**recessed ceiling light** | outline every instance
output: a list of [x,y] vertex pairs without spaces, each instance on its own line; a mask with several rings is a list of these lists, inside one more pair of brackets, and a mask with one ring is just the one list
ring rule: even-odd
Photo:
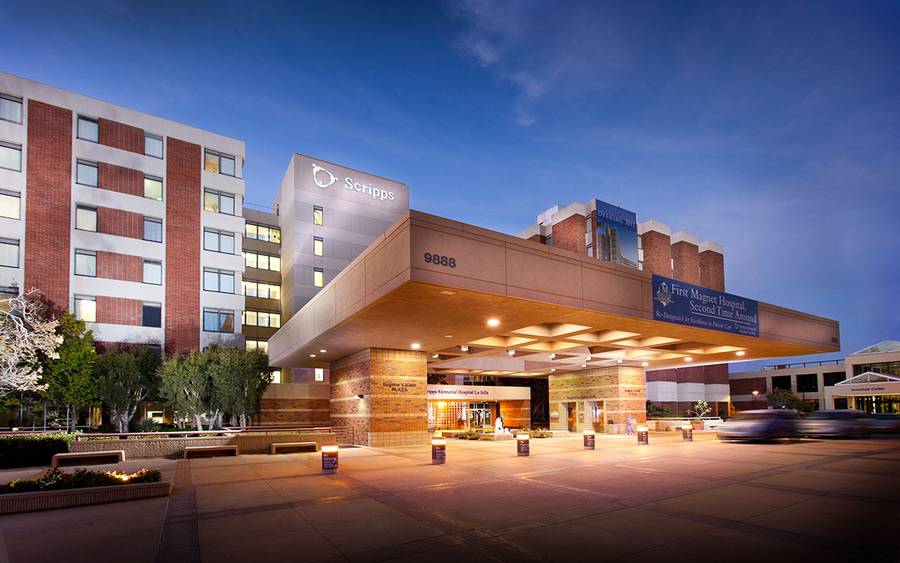
[[737,351],[736,354],[736,356],[743,356],[747,353],[744,351]]
[[319,352],[321,353],[325,353],[328,351],[325,349],[320,349]]
[[516,352],[515,350],[508,350],[507,353],[510,356],[515,356]]
[[580,368],[581,367],[582,368],[586,368],[586,364],[581,364]]
[[551,372],[555,372],[556,370],[556,368],[551,368],[550,370]]
[[642,362],[642,367],[648,367],[649,365],[649,363],[647,362]]
[[616,362],[617,364],[621,364],[623,363],[623,359],[617,359]]
[[692,357],[688,356],[683,359],[684,362],[690,362],[692,361]]
[[435,353],[430,356],[434,359],[435,359],[439,358],[439,354]]
[[496,327],[500,325],[500,320],[495,318],[491,318],[487,320],[487,326],[492,327]]
[[420,343],[414,342],[415,343],[411,343],[410,347],[414,350],[419,350],[421,347]]
[[554,360],[556,356],[556,354],[554,353],[550,353],[549,355],[549,359],[552,360]]
[[316,357],[316,354],[309,354],[309,357],[314,358]]
[[452,336],[454,335],[448,334],[446,335],[444,335],[444,337],[449,339],[454,337]]
[[442,290],[441,289],[440,294],[445,295],[454,295],[457,293],[454,291],[446,290]]
[[463,352],[467,352],[469,349],[470,348],[466,345],[462,345],[461,344],[460,349]]

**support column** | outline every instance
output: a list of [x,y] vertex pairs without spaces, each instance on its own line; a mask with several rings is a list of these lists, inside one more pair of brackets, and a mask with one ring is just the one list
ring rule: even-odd
[[709,241],[705,241],[699,244],[699,267],[700,285],[712,289],[725,292],[724,273],[724,254],[722,246],[716,243]]
[[643,261],[643,270],[649,273],[672,278],[672,253],[670,231],[669,225],[654,220],[650,220],[638,224],[638,231],[641,241]]
[[427,424],[427,355],[423,352],[370,348],[333,362],[330,367],[330,399],[332,423],[337,432],[355,444],[376,447],[417,445],[428,444],[430,436]]
[[[604,422],[619,425],[619,429],[624,433],[624,424],[627,416],[632,415],[640,422],[646,422],[646,392],[644,374],[641,368],[622,366],[587,369],[548,376],[551,418],[551,430],[567,431],[566,409],[565,404],[570,402],[577,409],[575,431],[580,432],[591,427],[591,413],[584,411],[585,401],[604,401]],[[583,413],[583,417],[578,418],[577,413]],[[554,418],[553,413],[558,413],[558,417]]]
[[697,237],[684,231],[676,232],[672,237],[672,244],[671,248],[673,263],[673,277],[678,280],[697,285],[700,285],[699,244]]

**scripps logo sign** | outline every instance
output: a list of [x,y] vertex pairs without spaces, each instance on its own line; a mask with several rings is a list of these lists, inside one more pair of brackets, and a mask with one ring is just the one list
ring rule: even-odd
[[[344,188],[370,197],[375,200],[384,201],[395,201],[395,195],[393,191],[384,190],[371,185],[354,181],[351,177],[344,177]],[[338,181],[338,177],[330,171],[314,163],[312,165],[312,175],[314,183],[319,189],[325,189],[333,185]]]

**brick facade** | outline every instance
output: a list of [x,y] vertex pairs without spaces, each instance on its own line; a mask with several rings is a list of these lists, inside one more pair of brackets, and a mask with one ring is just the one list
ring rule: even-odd
[[100,118],[98,121],[98,139],[100,144],[142,154],[144,153],[144,133],[143,129],[124,124],[114,121]]
[[140,196],[144,196],[143,180],[144,182],[144,173],[141,171],[101,162],[98,165],[98,186],[103,189],[131,195]]
[[565,219],[552,225],[552,247],[558,248],[575,252],[583,255],[585,251],[585,217],[579,214],[575,214]]
[[699,273],[700,285],[720,291],[725,291],[724,268],[724,256],[720,253],[709,249],[699,253]]
[[503,420],[504,426],[510,428],[531,428],[531,401],[527,400],[502,400],[497,403],[499,403],[499,410]]
[[643,370],[639,368],[617,366],[615,367],[595,368],[560,374],[556,374],[548,376],[551,417],[551,429],[564,431],[568,429],[566,414],[569,407],[574,406],[576,413],[574,431],[578,432],[591,427],[592,413],[588,411],[590,402],[602,402],[604,409],[602,414],[604,423],[623,424],[628,415],[632,415],[640,422],[646,421],[646,389]]
[[28,112],[25,234],[24,263],[24,290],[38,288],[58,307],[68,309],[69,299],[72,151],[73,116],[71,111],[34,100],[28,100]]
[[201,182],[201,146],[169,137],[167,145],[167,184],[165,237],[166,243],[166,264],[178,267],[165,267],[166,285],[165,339],[167,354],[183,353],[199,348],[201,327],[200,294],[201,232],[200,220],[202,191]]
[[96,296],[96,318],[98,323],[141,326],[142,300],[119,298],[104,296]]
[[670,236],[656,231],[648,231],[640,236],[643,256],[643,270],[650,273],[672,278],[672,253]]
[[282,423],[323,426],[331,426],[330,411],[330,401],[326,399],[272,399],[262,398],[261,403],[260,416],[259,420],[260,424]]
[[738,379],[729,381],[730,389],[730,393],[733,395],[750,395],[754,390],[759,391],[760,395],[765,395],[767,390],[767,382],[765,377],[758,377],[760,378]]
[[142,257],[102,251],[96,251],[97,278],[101,278],[125,281],[141,282],[143,279],[143,261]]
[[692,284],[700,285],[699,249],[697,245],[684,241],[679,241],[671,246],[673,265],[673,278]]
[[97,207],[97,231],[101,233],[139,239],[143,239],[143,214],[105,207]]

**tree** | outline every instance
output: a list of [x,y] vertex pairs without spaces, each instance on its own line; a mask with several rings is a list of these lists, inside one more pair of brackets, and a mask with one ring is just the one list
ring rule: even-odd
[[96,400],[97,385],[93,375],[93,367],[97,357],[92,331],[88,330],[84,322],[75,318],[70,312],[63,312],[58,321],[57,332],[62,338],[55,357],[42,358],[43,367],[40,382],[44,386],[43,395],[52,401],[65,406],[67,411],[72,413],[70,426],[73,432],[77,423],[77,415],[78,409],[89,405]]
[[646,403],[646,413],[648,419],[652,419],[666,417],[671,416],[671,413],[667,407],[663,405],[656,404],[648,400]]
[[266,354],[259,350],[247,351],[234,348],[214,347],[207,349],[210,383],[210,427],[221,424],[222,417],[226,414],[232,416],[232,423],[243,426],[248,424],[253,412],[258,409],[260,399],[271,381],[271,372]]
[[692,409],[688,413],[697,418],[702,418],[708,415],[711,410],[707,401],[703,400],[699,400],[693,405]]
[[159,354],[145,348],[137,348],[130,350],[111,350],[99,356],[94,368],[99,398],[109,408],[111,422],[116,427],[118,432],[128,432],[129,425],[141,403],[157,393],[159,377],[157,372],[160,364]]
[[58,321],[49,314],[49,308],[40,291],[33,289],[27,293],[16,298],[0,300],[0,396],[13,391],[22,393],[41,389],[40,380],[44,366],[42,359],[56,360],[59,356],[57,352],[64,337],[58,332]]
[[801,399],[789,390],[785,389],[775,388],[772,392],[767,395],[768,404],[774,408],[778,408],[793,409],[802,412],[810,412],[812,409],[812,405]]
[[192,352],[186,355],[171,357],[165,361],[159,369],[160,381],[160,396],[174,409],[180,426],[183,418],[192,419],[198,431],[202,431],[202,416],[205,411],[205,400],[207,392],[207,355],[197,352]]

